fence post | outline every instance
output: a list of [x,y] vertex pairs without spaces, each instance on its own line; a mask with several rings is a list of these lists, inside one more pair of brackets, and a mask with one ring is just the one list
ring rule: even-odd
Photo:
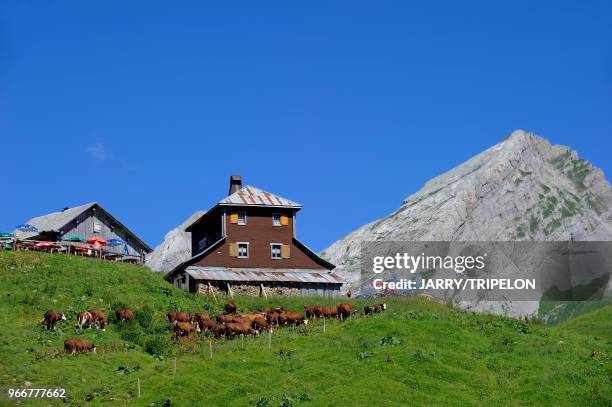
[[269,351],[271,351],[271,347],[272,333],[271,331],[268,331],[268,345]]
[[241,334],[241,349],[244,349],[244,334]]
[[138,398],[140,398],[141,394],[140,380],[139,376],[137,380],[138,394]]
[[326,331],[326,318],[324,315],[323,322],[323,333],[327,332]]
[[211,360],[213,357],[212,346],[212,342],[213,341],[209,340],[209,356]]

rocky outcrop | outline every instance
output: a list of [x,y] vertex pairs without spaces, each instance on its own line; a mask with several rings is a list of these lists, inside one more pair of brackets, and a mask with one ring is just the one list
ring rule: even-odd
[[146,257],[146,266],[152,270],[158,272],[168,272],[181,263],[191,258],[191,233],[185,232],[185,228],[191,224],[205,213],[204,211],[197,211],[192,215],[183,223],[179,226],[166,234],[162,243],[156,247],[152,253]]
[[612,189],[601,171],[579,157],[576,152],[565,146],[552,145],[545,139],[518,129],[503,141],[457,167],[431,180],[419,191],[405,199],[399,208],[388,216],[360,228],[333,244],[322,253],[323,257],[337,265],[336,273],[349,282],[344,289],[354,288],[359,276],[359,263],[360,241],[494,241],[515,240],[552,241],[577,240],[583,241],[612,240]]

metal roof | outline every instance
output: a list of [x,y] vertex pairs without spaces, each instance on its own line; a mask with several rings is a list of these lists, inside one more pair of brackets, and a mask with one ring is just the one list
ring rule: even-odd
[[22,239],[27,239],[38,235],[43,231],[59,230],[81,214],[95,205],[97,203],[93,202],[64,210],[33,218],[28,220],[26,223],[35,226],[38,230],[38,232],[23,232],[15,229],[15,236]]
[[129,229],[115,218],[107,211],[96,202],[92,202],[86,204],[41,216],[30,219],[25,223],[35,226],[39,232],[24,232],[17,230],[14,231],[16,237],[20,239],[28,239],[37,236],[44,231],[58,231],[64,227],[80,215],[94,206],[104,213],[120,227],[124,229],[128,235],[138,243],[149,253],[153,250]]
[[325,271],[310,269],[286,269],[248,268],[199,267],[201,266],[191,266],[186,268],[186,272],[196,280],[227,281],[260,282],[288,282],[311,283],[342,284],[342,282],[335,274]]
[[300,208],[303,206],[290,200],[257,188],[250,186],[245,186],[222,200],[217,204],[222,205],[234,205],[257,206],[285,207]]

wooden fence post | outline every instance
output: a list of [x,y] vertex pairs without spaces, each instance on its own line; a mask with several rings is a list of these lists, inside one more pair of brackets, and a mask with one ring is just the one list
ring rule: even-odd
[[227,285],[228,295],[233,299],[234,297],[233,292],[229,283],[227,283]]
[[138,394],[138,398],[140,399],[141,394],[140,379],[138,376],[137,382]]
[[268,298],[267,295],[265,288],[263,284],[264,283],[260,284],[262,296],[266,298],[266,299]]
[[326,331],[326,318],[324,315],[323,322],[323,333],[327,332]]
[[213,341],[209,340],[209,356],[211,360],[213,357],[212,346],[212,342]]
[[244,334],[241,334],[241,349],[244,349]]
[[216,303],[217,301],[217,299],[215,294],[212,288],[212,286],[210,282],[208,282],[209,292],[210,293],[211,293],[215,301]]

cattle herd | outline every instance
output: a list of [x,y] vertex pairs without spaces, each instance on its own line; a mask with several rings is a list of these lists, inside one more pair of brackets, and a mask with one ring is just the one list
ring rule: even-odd
[[[209,333],[218,338],[232,339],[237,335],[250,335],[257,336],[264,331],[272,332],[273,327],[278,327],[307,325],[309,320],[324,319],[338,319],[342,321],[352,318],[354,314],[353,308],[350,304],[342,303],[335,306],[304,306],[304,312],[289,310],[283,307],[260,308],[259,312],[238,314],[236,305],[232,300],[224,304],[225,312],[213,318],[207,312],[197,312],[191,315],[181,311],[175,312],[168,312],[167,317],[172,326],[175,341],[182,337],[187,337],[194,333]],[[77,328],[81,329],[88,328],[105,329],[108,323],[104,312],[93,309],[77,313]],[[96,346],[83,339],[65,339],[64,344],[65,353],[72,354],[82,352],[96,352]],[[58,322],[67,320],[65,314],[49,310],[45,314],[41,322],[47,330],[54,330]],[[134,314],[131,310],[123,308],[116,311],[115,317],[118,322],[124,322],[134,319]],[[364,316],[386,310],[386,303],[371,305],[366,305],[363,309]]]

